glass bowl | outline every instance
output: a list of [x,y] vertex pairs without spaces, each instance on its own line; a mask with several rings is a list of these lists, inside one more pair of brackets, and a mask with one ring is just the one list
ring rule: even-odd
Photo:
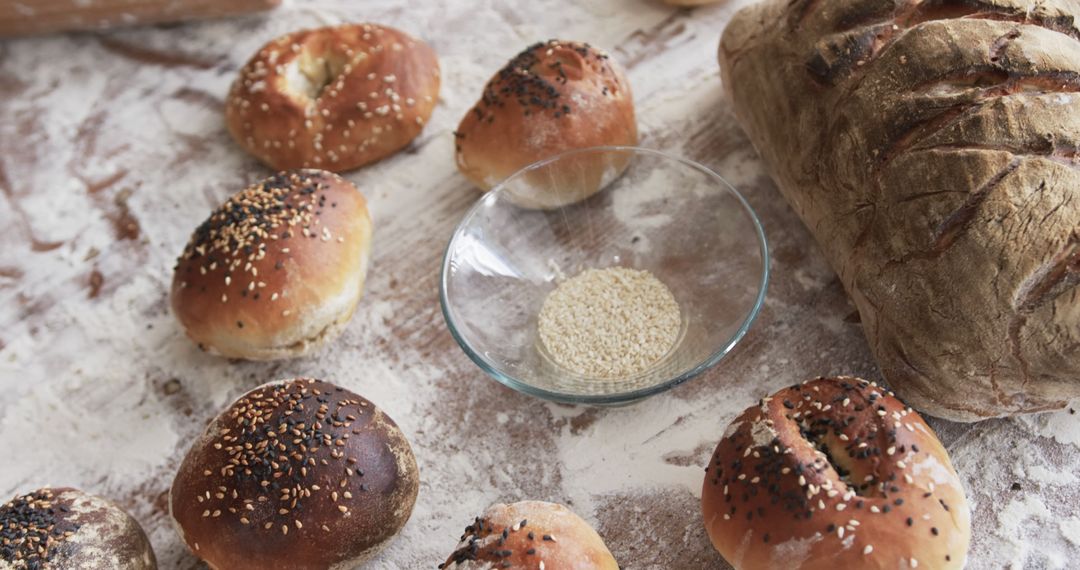
[[[571,151],[527,166],[492,189],[468,212],[451,237],[444,257],[440,286],[440,302],[450,332],[471,359],[496,380],[520,392],[563,403],[602,405],[626,404],[667,390],[694,377],[720,361],[743,337],[761,308],[769,276],[768,248],[760,222],[744,198],[722,178],[704,166],[657,151],[632,147],[598,147]],[[564,277],[572,277],[585,269],[622,266],[649,271],[669,288],[680,307],[682,324],[674,348],[646,370],[618,380],[589,378],[561,366],[547,353],[538,333],[538,314],[546,297]]]

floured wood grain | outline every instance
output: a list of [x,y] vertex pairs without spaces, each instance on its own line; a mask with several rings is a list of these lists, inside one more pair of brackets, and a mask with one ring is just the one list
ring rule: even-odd
[[151,23],[172,22],[222,17],[268,10],[280,4],[280,0],[37,0],[0,0],[0,36],[17,36],[47,33],[66,30],[94,30]]
[[[396,0],[363,2],[294,2],[266,16],[157,29],[18,40],[0,44],[0,224],[0,315],[0,449],[17,458],[0,469],[0,497],[49,483],[72,485],[117,499],[145,525],[163,569],[203,568],[183,547],[167,520],[166,494],[174,472],[193,438],[226,403],[263,381],[304,374],[332,380],[372,400],[394,418],[411,441],[422,475],[417,507],[401,536],[369,567],[378,569],[433,568],[453,549],[464,526],[492,502],[531,499],[565,502],[598,529],[624,569],[728,569],[707,541],[698,507],[704,465],[727,423],[759,397],[814,374],[878,375],[848,299],[813,241],[775,189],[723,100],[715,54],[721,28],[743,0],[688,11],[657,2],[620,0],[475,3],[455,0],[420,9]],[[492,74],[523,47],[551,37],[586,41],[606,49],[629,68],[643,145],[701,161],[738,186],[762,218],[773,256],[773,278],[762,315],[736,350],[707,375],[638,405],[610,410],[547,404],[503,388],[476,368],[447,333],[438,305],[439,266],[449,233],[479,195],[455,170],[452,131]],[[227,196],[269,173],[233,145],[224,129],[222,100],[237,70],[266,40],[301,27],[367,19],[397,27],[431,43],[440,56],[444,86],[430,125],[406,151],[346,176],[366,194],[375,224],[373,259],[365,296],[344,335],[324,352],[301,360],[272,363],[232,362],[202,354],[189,343],[167,309],[172,264],[196,224]],[[1079,487],[1067,475],[1080,472],[1078,416],[1066,413],[965,425],[931,422],[948,446],[975,505],[972,568],[1063,568],[1080,556]]]

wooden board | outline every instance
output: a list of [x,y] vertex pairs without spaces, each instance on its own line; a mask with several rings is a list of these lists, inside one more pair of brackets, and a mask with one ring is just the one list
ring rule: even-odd
[[151,23],[166,23],[231,16],[270,9],[280,4],[279,0],[142,0],[0,0],[0,36],[17,36],[46,33],[65,30],[95,30]]
[[[171,477],[194,435],[231,399],[263,381],[301,374],[319,376],[351,388],[378,403],[401,425],[412,441],[423,474],[418,506],[402,535],[370,568],[434,568],[453,547],[463,527],[490,502],[530,498],[564,502],[595,524],[625,569],[726,569],[707,541],[697,506],[703,467],[728,421],[761,396],[814,374],[849,373],[877,377],[852,306],[811,239],[773,186],[723,100],[715,56],[720,31],[742,0],[687,11],[644,0],[545,0],[483,3],[455,0],[427,5],[390,0],[296,1],[264,17],[153,29],[6,41],[0,47],[0,237],[0,448],[7,459],[0,473],[0,493],[9,495],[44,484],[73,485],[120,500],[149,531],[163,569],[200,567],[168,524],[166,506]],[[438,308],[437,282],[442,250],[455,224],[478,196],[454,167],[452,131],[492,73],[526,44],[553,37],[587,41],[607,49],[629,68],[644,145],[699,160],[730,180],[760,214],[771,243],[773,277],[765,309],[742,344],[712,371],[670,392],[626,409],[590,409],[548,404],[501,387],[473,365],[450,338]],[[369,197],[376,225],[374,261],[364,302],[342,338],[315,357],[278,363],[231,362],[199,353],[184,337],[167,308],[172,263],[194,227],[226,196],[269,173],[230,142],[222,123],[222,100],[237,69],[264,41],[300,27],[364,19],[397,26],[431,42],[440,55],[444,82],[439,106],[422,136],[398,156],[348,175]],[[967,484],[976,517],[970,568],[1065,568],[1080,558],[1080,439],[1077,416],[1069,412],[964,425],[933,421]]]

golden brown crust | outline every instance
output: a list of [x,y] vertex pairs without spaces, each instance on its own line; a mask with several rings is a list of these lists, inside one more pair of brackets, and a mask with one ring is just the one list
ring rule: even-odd
[[176,265],[172,287],[172,308],[188,334],[201,348],[226,356],[253,359],[283,358],[304,354],[336,335],[350,318],[361,295],[370,251],[372,226],[363,195],[351,183],[334,174],[317,170],[282,172],[233,196],[196,230]]
[[439,568],[447,570],[475,570],[499,568],[511,568],[519,570],[618,570],[618,565],[598,534],[582,519],[562,505],[536,501],[523,501],[518,503],[492,505],[466,529],[457,548]]
[[46,487],[14,498],[0,507],[0,569],[43,568],[61,570],[156,570],[156,560],[150,544],[142,528],[134,518],[113,502],[72,488],[52,488]]
[[455,135],[457,164],[462,174],[481,189],[487,190],[518,170],[532,163],[568,150],[607,145],[635,145],[638,139],[631,89],[621,67],[604,52],[583,43],[552,40],[531,46],[514,58],[488,82],[481,98],[462,120]]
[[739,121],[771,170],[781,192],[814,235],[857,306],[869,344],[889,384],[910,404],[927,413],[962,421],[1060,408],[1080,395],[1080,247],[1080,208],[1071,197],[1080,182],[1080,4],[1074,0],[771,0],[740,11],[727,27],[719,50],[725,85]]
[[963,568],[970,538],[970,515],[963,488],[940,441],[919,415],[878,385],[854,377],[821,378],[781,390],[741,414],[727,429],[708,466],[702,493],[703,518],[714,547],[738,570],[785,568],[806,570],[926,568]]
[[399,532],[410,516],[418,491],[418,469],[407,439],[388,416],[364,398],[326,382],[303,378],[267,384],[245,394],[215,419],[188,452],[174,480],[170,495],[170,512],[189,548],[213,568],[233,570],[288,568],[320,570],[354,567],[378,552]]
[[436,105],[440,82],[439,65],[434,51],[426,44],[396,29],[373,24],[351,24],[295,32],[269,42],[247,63],[233,85],[226,102],[226,123],[234,139],[251,154],[274,169],[319,168],[340,172],[374,162],[402,148],[420,133]]

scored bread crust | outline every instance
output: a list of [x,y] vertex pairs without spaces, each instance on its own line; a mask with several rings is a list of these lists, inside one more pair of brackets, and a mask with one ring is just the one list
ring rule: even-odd
[[938,416],[961,421],[1063,408],[1080,390],[1080,203],[1072,197],[1080,183],[1080,31],[1077,27],[1080,6],[1068,0],[1025,1],[1021,0],[771,0],[739,12],[726,29],[719,52],[724,84],[739,121],[768,166],[780,190],[817,239],[857,307],[871,348],[890,385],[913,406]]

